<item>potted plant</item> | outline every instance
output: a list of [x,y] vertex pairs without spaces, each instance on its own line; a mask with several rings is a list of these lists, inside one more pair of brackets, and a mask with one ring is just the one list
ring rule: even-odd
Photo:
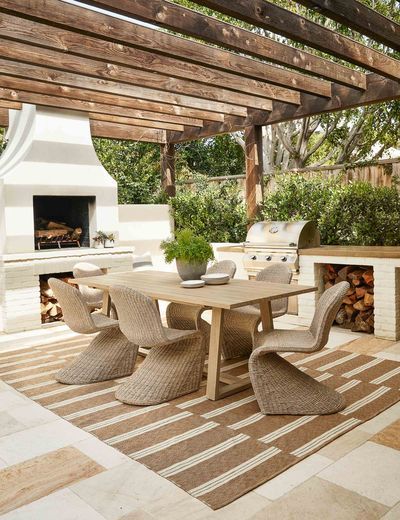
[[199,279],[206,271],[208,261],[214,258],[213,250],[211,246],[204,237],[195,235],[190,229],[185,229],[177,233],[176,238],[166,240],[161,243],[161,248],[164,252],[166,262],[171,263],[174,259],[176,262],[178,273],[182,280]]
[[104,242],[104,247],[106,248],[110,248],[114,247],[115,235],[114,233],[107,233]]
[[103,231],[97,231],[95,236],[93,237],[94,247],[97,248],[104,248],[105,234]]

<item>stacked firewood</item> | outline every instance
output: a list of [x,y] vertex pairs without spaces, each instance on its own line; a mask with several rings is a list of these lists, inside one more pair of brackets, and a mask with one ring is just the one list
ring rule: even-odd
[[[41,312],[41,319],[42,323],[49,323],[57,321],[62,321],[63,317],[61,308],[54,294],[47,281],[48,280],[41,279],[40,282]],[[68,283],[68,277],[63,278],[59,279]]]
[[35,236],[38,247],[42,245],[55,244],[59,245],[65,243],[72,245],[80,245],[80,240],[82,233],[82,228],[73,228],[62,222],[58,222],[41,218],[36,221],[36,227]]
[[334,265],[328,264],[323,278],[326,289],[342,281],[349,281],[350,287],[336,316],[335,321],[341,327],[350,329],[355,332],[365,332],[372,333],[374,330],[374,282],[373,269],[369,267],[347,266]]

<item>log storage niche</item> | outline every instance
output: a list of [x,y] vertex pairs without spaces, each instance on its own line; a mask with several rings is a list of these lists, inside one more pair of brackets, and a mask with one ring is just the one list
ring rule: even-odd
[[343,328],[350,329],[354,332],[361,332],[374,333],[374,277],[372,267],[366,266],[347,266],[331,264],[325,264],[322,268],[324,287],[325,290],[342,281],[346,281],[350,283],[350,287],[336,316],[335,323]]
[[39,279],[40,283],[41,319],[42,324],[63,321],[63,317],[61,308],[53,292],[48,283],[48,279],[54,277],[66,282],[71,278],[73,278],[73,272],[66,272],[64,273],[56,273],[48,275],[40,275]]

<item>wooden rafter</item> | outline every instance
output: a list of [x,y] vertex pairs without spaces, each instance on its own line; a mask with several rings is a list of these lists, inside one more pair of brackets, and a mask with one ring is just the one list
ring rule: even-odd
[[394,49],[400,51],[400,24],[397,23],[357,0],[295,0],[299,3],[318,12],[375,40],[376,41]]
[[[330,84],[321,80],[287,70],[221,49],[182,38],[160,31],[134,24],[100,13],[54,0],[2,0],[0,10],[24,15],[37,20],[68,28],[97,37],[151,51],[157,66],[159,55],[171,56],[180,60],[252,79],[265,81],[269,83],[302,91],[324,96],[330,96]],[[362,89],[365,83],[362,73],[349,74],[349,69],[343,68],[343,72],[338,75],[338,80]],[[304,63],[306,69],[310,63],[305,59],[294,55],[292,61]],[[136,2],[129,2],[130,7],[135,15]],[[328,69],[329,62],[320,68],[320,72]],[[335,64],[331,70],[336,71]],[[282,53],[276,51],[276,56]],[[238,48],[242,52],[247,50]],[[118,1],[118,5],[123,4]],[[147,3],[152,4],[152,0]]]
[[[261,36],[236,26],[232,25],[164,0],[137,0],[133,2],[129,0],[85,0],[86,3],[109,9],[163,27],[216,44],[221,46],[298,70],[312,74],[356,88],[365,88],[365,75],[342,65],[333,63],[328,60],[294,48],[266,37]],[[289,84],[301,91],[324,95],[322,89],[324,85],[313,78],[297,74],[292,71],[285,70],[280,72],[279,77],[288,79]]]
[[[139,117],[155,120],[158,116],[160,121],[170,117],[170,122],[192,126],[202,126],[202,120],[224,122],[224,114],[174,105],[149,101],[125,96],[117,95],[60,84],[51,83],[27,78],[29,74],[33,73],[37,70],[26,64],[0,61],[0,67],[2,71],[6,70],[11,73],[20,73],[28,75],[22,78],[4,74],[0,74],[0,88],[11,90],[7,95],[11,99],[24,98],[20,100],[28,103],[45,104],[51,100],[50,106],[61,106],[65,99],[83,101],[82,110],[86,105],[89,111],[95,104],[100,104],[103,108],[100,113],[112,106],[112,112],[118,115],[119,111],[131,117]],[[40,94],[34,97],[27,94]]]
[[[137,82],[144,86],[148,86],[152,83],[157,84],[158,78],[173,77],[179,80],[189,80],[200,84],[198,88],[202,89],[208,84],[226,89],[232,90],[242,93],[299,104],[300,98],[299,92],[260,81],[213,69],[165,56],[158,56],[146,51],[122,44],[116,46],[113,42],[79,33],[58,28],[51,25],[37,22],[0,12],[0,37],[9,38],[63,52],[98,60],[109,60],[114,65],[130,66],[136,70]],[[185,81],[178,81],[179,92],[183,92]],[[171,91],[175,84],[171,79]],[[329,96],[330,89],[326,88]]]
[[209,102],[213,102],[231,104],[235,106],[251,107],[269,111],[272,107],[271,100],[248,94],[244,94],[208,85],[186,80],[180,80],[103,61],[64,53],[16,41],[0,38],[0,57],[40,66],[50,67],[57,70],[80,74],[92,78],[97,78],[101,80],[108,79],[135,89],[141,97],[151,99],[170,102],[180,95],[181,99],[179,104],[196,107],[204,107]]
[[[258,113],[251,112],[246,119],[245,126],[255,124],[264,125],[297,119],[308,116],[343,110],[396,99],[400,99],[400,83],[382,77],[375,74],[368,74],[367,79],[367,88],[365,92],[361,92],[336,84],[332,99],[323,102],[319,97],[302,94],[302,102],[300,107],[294,108],[287,104],[274,101],[274,108],[263,120]],[[167,133],[167,139],[173,142],[188,141],[219,134],[232,132],[241,129],[232,124],[233,118],[223,123],[212,122],[207,124],[202,129],[187,129],[182,133]]]
[[400,61],[372,49],[336,32],[322,26],[266,0],[254,0],[250,2],[246,0],[194,0],[199,4],[255,25],[294,40],[352,63],[374,72],[395,80],[400,79]]

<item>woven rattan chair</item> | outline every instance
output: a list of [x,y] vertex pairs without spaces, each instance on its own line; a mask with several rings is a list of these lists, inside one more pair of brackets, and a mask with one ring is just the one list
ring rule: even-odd
[[[253,350],[254,338],[261,320],[261,317],[258,305],[247,305],[234,310],[229,310],[224,313],[223,335],[222,356],[226,359],[245,356],[249,356]],[[292,273],[289,267],[284,264],[271,264],[259,272],[256,277],[256,282],[277,283],[290,284],[292,277]],[[276,318],[287,313],[288,305],[288,297],[271,301],[272,317]]]
[[171,329],[163,326],[156,306],[152,299],[132,289],[120,286],[111,287],[110,294],[117,308],[121,330],[130,341],[142,347],[151,347],[149,352],[140,366],[128,380],[119,387],[115,394],[117,399],[125,403],[135,405],[152,405],[168,401],[180,396],[197,391],[200,385],[205,358],[205,347],[202,333],[195,330],[181,330]]
[[313,353],[323,348],[328,341],[331,326],[349,287],[348,282],[341,282],[324,292],[319,300],[313,320],[308,330],[276,330],[268,332],[257,332],[255,339],[255,348],[250,357],[249,366],[250,377],[258,404],[263,414],[319,415],[335,413],[345,408],[345,401],[343,395],[319,382],[280,356],[276,352],[290,352]]
[[64,320],[71,330],[81,334],[89,334],[98,333],[85,351],[81,354],[69,365],[59,371],[56,375],[56,380],[65,384],[85,384],[108,380],[127,376],[132,374],[137,356],[138,346],[127,340],[120,330],[118,321],[99,313],[90,313],[84,297],[79,290],[60,280],[52,278],[48,281],[62,309]]
[[[91,312],[97,309],[101,309],[103,305],[103,292],[101,289],[97,289],[82,285],[79,289],[83,296]],[[79,262],[73,268],[73,272],[74,278],[82,278],[87,277],[105,275],[104,271],[96,265],[88,262]],[[115,307],[111,302],[111,307],[110,314],[113,319],[118,319]]]
[[[200,330],[204,335],[206,344],[208,349],[210,331],[210,324],[200,317],[206,308],[202,306],[180,304],[178,303],[170,303],[167,308],[166,313],[168,326],[175,329],[186,330]],[[235,275],[236,271],[236,264],[230,260],[225,260],[212,264],[207,270],[207,274],[222,273],[228,274],[232,279]]]

